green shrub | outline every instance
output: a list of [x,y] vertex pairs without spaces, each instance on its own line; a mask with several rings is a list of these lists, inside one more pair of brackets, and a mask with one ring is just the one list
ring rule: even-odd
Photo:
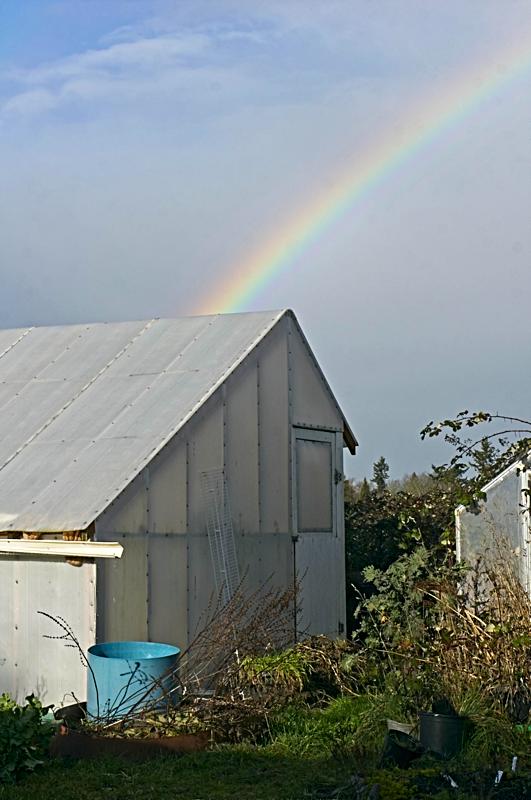
[[19,705],[6,694],[1,694],[0,699],[0,783],[14,783],[24,772],[31,772],[42,763],[46,753],[53,727],[50,723],[45,722],[44,717],[51,707],[44,707],[33,695],[27,696],[25,705]]

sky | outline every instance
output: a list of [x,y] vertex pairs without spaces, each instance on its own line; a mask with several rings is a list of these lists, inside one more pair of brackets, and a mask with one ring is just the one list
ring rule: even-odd
[[[531,347],[527,327],[531,289],[531,3],[523,0],[179,0],[0,0],[0,327],[193,315],[221,289],[281,228],[365,159],[375,140],[413,136],[424,109],[486,69],[509,76],[378,181],[246,298],[239,311],[293,308],[360,442],[358,456],[347,459],[346,472],[356,480],[371,472],[373,461],[385,454],[394,478],[448,460],[452,453],[439,441],[421,442],[418,431],[427,423],[470,407],[531,417]],[[517,47],[529,52],[529,64],[512,71],[512,54]]]

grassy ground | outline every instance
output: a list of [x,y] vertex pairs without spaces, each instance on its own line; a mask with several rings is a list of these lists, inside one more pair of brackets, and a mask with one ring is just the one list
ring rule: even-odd
[[370,787],[379,786],[378,800],[423,800],[428,797],[443,800],[488,800],[528,800],[531,796],[531,779],[509,779],[495,791],[493,784],[494,771],[459,773],[452,766],[449,770],[460,782],[460,790],[451,789],[441,776],[442,765],[426,765],[408,771],[369,769],[365,775],[366,795],[360,794],[356,778],[365,767],[354,759],[288,757],[280,755],[270,747],[257,748],[234,746],[194,755],[161,757],[142,764],[134,764],[118,759],[71,762],[52,762],[16,786],[0,787],[0,800],[87,800],[91,798],[107,798],[115,800],[227,800],[356,800],[369,797]]
[[179,757],[175,756],[162,757],[142,764],[133,764],[117,759],[93,762],[51,763],[17,786],[0,788],[0,800],[83,800],[90,798],[160,800],[180,798],[180,800],[224,800],[229,797],[244,800],[293,800],[310,796],[313,788],[324,783],[332,787],[347,783],[354,764],[333,759],[303,759],[278,755],[267,748],[230,747],[216,751]]
[[[184,800],[341,800],[421,800],[428,797],[443,800],[531,800],[531,772],[526,761],[530,741],[523,735],[501,737],[501,729],[478,729],[480,736],[472,739],[466,753],[456,762],[448,764],[424,756],[409,770],[377,768],[385,733],[385,710],[363,698],[340,697],[320,708],[309,708],[298,704],[288,707],[270,719],[268,742],[261,745],[223,745],[210,751],[183,756],[168,755],[138,765],[119,759],[100,759],[96,761],[50,761],[32,775],[24,778],[16,786],[0,786],[0,800],[87,800],[91,798],[109,798],[117,800],[161,800],[178,798]],[[518,776],[510,776],[511,754],[520,754]],[[506,770],[506,778],[499,788],[494,788],[494,778],[499,768]],[[448,771],[459,783],[459,789],[453,789],[441,775]]]

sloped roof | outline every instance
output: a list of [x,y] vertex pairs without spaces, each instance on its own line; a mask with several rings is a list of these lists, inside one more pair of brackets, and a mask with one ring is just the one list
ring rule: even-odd
[[0,530],[55,531],[82,529],[93,521],[199,408],[286,312],[277,311],[117,323],[103,323],[8,330],[0,330]]

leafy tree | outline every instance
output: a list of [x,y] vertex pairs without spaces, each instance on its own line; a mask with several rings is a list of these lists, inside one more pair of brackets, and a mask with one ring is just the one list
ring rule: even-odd
[[477,447],[471,454],[471,465],[474,469],[476,473],[478,481],[482,484],[486,483],[495,476],[498,470],[498,463],[501,455],[499,447],[492,443],[487,437],[483,437]]
[[431,489],[420,495],[414,495],[404,491],[373,491],[363,496],[359,490],[353,499],[345,501],[345,518],[348,624],[353,624],[352,615],[360,596],[365,596],[372,591],[363,574],[364,569],[370,566],[380,570],[387,570],[396,560],[422,546],[433,552],[433,558],[443,560],[452,554],[454,538],[454,509],[463,495],[460,481],[431,477]]
[[[531,451],[531,421],[517,417],[481,411],[471,412],[464,410],[455,417],[436,422],[431,421],[421,432],[422,439],[441,436],[455,448],[455,454],[447,467],[460,469],[463,474],[473,467],[474,474],[470,481],[476,491],[487,480],[518,459],[527,459]],[[477,438],[469,435],[471,429],[490,424],[497,429]]]
[[365,477],[360,485],[359,492],[359,500],[362,502],[366,501],[370,498],[371,494],[371,490],[370,485]]
[[383,492],[386,488],[389,477],[389,467],[383,455],[373,464],[373,474],[372,481],[375,485],[378,492]]

